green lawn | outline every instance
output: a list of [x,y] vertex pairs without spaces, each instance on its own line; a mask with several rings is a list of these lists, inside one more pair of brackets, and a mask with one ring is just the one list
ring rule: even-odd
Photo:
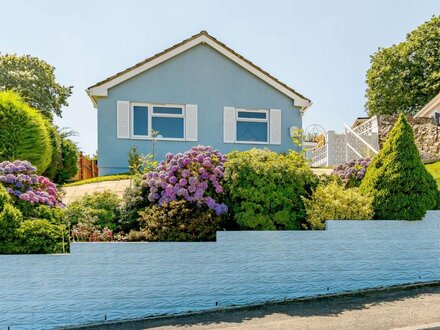
[[117,181],[122,180],[131,179],[133,176],[129,174],[121,174],[117,175],[114,175],[104,176],[73,182],[63,185],[63,187],[69,187],[76,186],[93,183],[108,181]]
[[425,165],[428,170],[432,175],[437,182],[438,187],[440,188],[440,162],[436,162],[434,163]]

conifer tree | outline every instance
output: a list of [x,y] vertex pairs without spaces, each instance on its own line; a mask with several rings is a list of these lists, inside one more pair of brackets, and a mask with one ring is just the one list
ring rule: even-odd
[[360,193],[373,196],[373,206],[376,219],[419,220],[425,215],[426,211],[437,207],[439,200],[439,194],[436,182],[432,176],[427,170],[422,162],[416,145],[412,128],[404,115],[400,114],[398,119],[379,153],[373,159],[360,186]]

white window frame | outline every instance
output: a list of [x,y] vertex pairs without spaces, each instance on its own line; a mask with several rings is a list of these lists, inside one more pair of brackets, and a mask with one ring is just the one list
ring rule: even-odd
[[[130,102],[130,138],[133,139],[149,139],[150,137],[150,105],[145,103]],[[147,107],[148,122],[148,126],[147,129],[148,135],[135,135],[134,132],[134,106]]]
[[[163,138],[156,137],[157,140],[178,141],[185,141],[186,136],[185,135],[185,106],[181,105],[167,104],[151,104],[151,110],[149,114],[149,123],[151,123],[149,129],[149,134],[151,137],[152,127],[152,122],[153,117],[159,117],[178,118],[182,118],[183,120],[183,137],[181,138],[171,138],[161,137]],[[178,108],[182,109],[182,113],[181,115],[171,114],[155,114],[154,111],[154,107],[159,108]],[[160,131],[159,134],[160,136]]]
[[[241,141],[237,140],[237,136],[238,128],[237,129],[236,127],[235,138],[236,142],[234,143],[247,144],[257,144],[268,145],[270,142],[269,131],[270,133],[270,123],[269,119],[270,111],[267,109],[250,109],[236,108],[235,114],[235,118],[236,126],[237,127],[237,122],[263,122],[267,123],[267,132],[266,137],[267,137],[265,142],[261,141]],[[240,113],[238,112],[246,112],[263,113],[267,114],[265,119],[257,118],[239,118],[238,114]]]
[[[153,117],[183,118],[183,138],[173,138],[161,137],[163,138],[156,137],[156,140],[165,141],[185,141],[186,136],[185,131],[186,120],[185,115],[186,117],[185,105],[169,104],[143,103],[139,102],[130,102],[130,118],[131,126],[130,133],[131,139],[153,140],[152,133],[153,128],[152,125],[152,121]],[[148,108],[148,135],[134,135],[134,106],[142,106]],[[178,115],[174,114],[163,114],[153,113],[153,107],[172,108],[178,108],[182,109],[182,114]]]

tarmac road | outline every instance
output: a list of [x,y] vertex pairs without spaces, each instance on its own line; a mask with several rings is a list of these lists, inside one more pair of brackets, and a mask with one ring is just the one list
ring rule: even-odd
[[313,300],[265,305],[239,309],[235,309],[175,317],[154,319],[131,322],[123,322],[91,327],[84,327],[81,329],[94,330],[104,330],[178,329],[189,329],[193,330],[206,329],[250,330],[257,329],[396,329],[404,328],[406,330],[421,329],[440,329],[440,284],[435,285],[366,293],[335,297],[322,298]]

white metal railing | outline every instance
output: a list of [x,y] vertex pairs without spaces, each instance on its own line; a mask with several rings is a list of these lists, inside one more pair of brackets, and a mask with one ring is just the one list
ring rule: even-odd
[[310,162],[310,166],[313,167],[327,166],[327,156],[328,158],[327,151],[327,144],[324,145],[312,150],[311,153]]
[[361,124],[353,128],[352,130],[359,135],[370,135],[373,133],[378,133],[378,129],[377,116],[373,116]]
[[[346,144],[346,160],[357,159],[363,157],[370,157],[379,152],[375,147],[371,145],[371,137],[375,138],[378,135],[369,134],[371,135],[364,135],[362,136],[349,127],[348,125],[344,124],[345,128]],[[367,142],[366,139],[370,139],[370,142]]]

